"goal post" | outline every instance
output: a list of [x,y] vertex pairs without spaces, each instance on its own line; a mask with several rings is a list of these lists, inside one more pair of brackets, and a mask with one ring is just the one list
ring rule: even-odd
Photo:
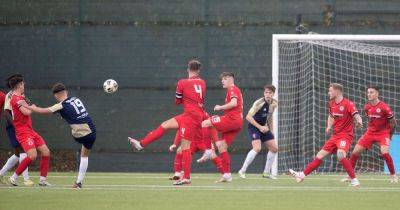
[[[279,105],[273,116],[274,122],[274,134],[279,146],[279,155],[273,166],[272,174],[285,173],[290,168],[301,170],[311,161],[329,136],[325,134],[326,121],[328,114],[328,85],[332,82],[344,84],[344,95],[355,103],[362,116],[364,124],[364,129],[356,129],[355,136],[351,149],[352,149],[361,135],[365,130],[367,124],[363,109],[366,102],[366,86],[375,85],[381,87],[380,96],[393,110],[398,119],[400,91],[400,35],[332,35],[310,34],[274,34],[272,40],[272,84],[277,87],[276,95]],[[371,150],[364,152],[356,167],[357,172],[383,172],[384,164],[378,147],[374,146]],[[317,172],[342,172],[342,167],[338,163],[334,154],[326,159]]]

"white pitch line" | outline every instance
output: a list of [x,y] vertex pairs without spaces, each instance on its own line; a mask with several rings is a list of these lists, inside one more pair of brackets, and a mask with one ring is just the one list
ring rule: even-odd
[[[164,176],[87,176],[84,178],[89,179],[168,179],[169,177],[168,176],[162,177]],[[361,181],[388,181],[389,183],[390,179],[389,178],[385,179],[386,178],[357,178]],[[191,178],[193,179],[210,180],[218,179],[218,177],[204,176],[195,176]],[[332,178],[325,178],[311,177],[307,177],[306,180],[325,180],[329,181],[330,180],[334,180],[338,181],[340,179]],[[50,175],[49,178],[76,178],[76,176],[55,175],[54,176]],[[266,178],[247,177],[249,178],[243,179],[244,180],[270,180]],[[279,177],[278,180],[291,180],[294,178],[288,177]],[[239,180],[243,180],[240,178],[233,178]],[[40,176],[30,176],[38,178]],[[342,178],[346,176],[341,176]]]
[[[176,190],[184,190],[207,191],[336,191],[367,192],[400,192],[400,188],[377,188],[369,187],[365,188],[361,187],[360,188],[342,187],[310,187],[302,186],[304,187],[282,186],[275,186],[262,188],[260,187],[230,187],[208,186],[177,186],[155,185],[88,185],[84,188],[79,190],[109,190],[126,191],[149,190],[155,191]],[[41,187],[0,187],[0,190],[19,189],[33,189],[56,190],[78,190],[74,189],[69,185],[57,185],[55,186],[45,188]],[[130,187],[128,188],[120,188],[122,187]]]

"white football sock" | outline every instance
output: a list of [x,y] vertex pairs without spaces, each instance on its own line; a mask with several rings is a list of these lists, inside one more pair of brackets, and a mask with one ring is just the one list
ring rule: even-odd
[[11,169],[18,163],[18,158],[19,160],[18,156],[16,156],[15,154],[11,156],[7,161],[3,167],[0,171],[0,176],[4,176],[5,173]]
[[[23,172],[22,174],[24,179],[24,181],[30,180],[29,179],[28,167],[26,167],[26,168]],[[20,164],[27,156],[27,154],[25,153],[20,153],[19,162]]]
[[245,173],[248,167],[253,161],[258,153],[256,151],[252,150],[251,149],[248,153],[246,158],[241,169],[239,170],[244,173]]
[[88,157],[81,157],[79,169],[78,177],[76,182],[79,183],[81,183],[83,181],[85,174],[87,170],[88,164]]
[[274,153],[269,151],[267,155],[267,158],[265,166],[264,172],[269,173],[271,173],[271,169],[277,155],[277,153]]

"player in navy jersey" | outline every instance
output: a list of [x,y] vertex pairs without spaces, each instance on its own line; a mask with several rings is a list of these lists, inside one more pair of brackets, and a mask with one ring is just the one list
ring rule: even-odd
[[96,139],[96,130],[95,126],[86,109],[84,105],[80,99],[76,97],[72,97],[68,96],[68,92],[65,86],[61,83],[56,83],[52,89],[54,96],[58,103],[50,107],[46,108],[40,108],[33,104],[33,105],[26,107],[34,112],[42,114],[58,113],[70,126],[72,130],[71,133],[76,142],[82,144],[81,153],[81,157],[78,177],[73,187],[76,188],[82,188],[82,182],[84,178],[88,165],[88,157],[91,149]]
[[272,85],[266,85],[264,88],[264,97],[256,100],[246,116],[246,120],[248,121],[248,131],[249,137],[251,141],[252,146],[252,150],[249,151],[241,169],[240,169],[238,173],[241,178],[245,178],[245,174],[248,167],[253,161],[258,153],[260,152],[262,147],[263,142],[268,150],[263,177],[266,178],[276,179],[276,175],[271,172],[273,162],[276,158],[278,150],[278,146],[273,134],[273,124],[272,115],[274,111],[277,106],[277,101],[273,98],[276,88]]

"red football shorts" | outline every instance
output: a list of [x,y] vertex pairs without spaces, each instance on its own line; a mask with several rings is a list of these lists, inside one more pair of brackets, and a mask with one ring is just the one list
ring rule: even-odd
[[179,131],[181,138],[190,141],[197,141],[202,139],[202,129],[201,125],[202,121],[202,117],[200,117],[193,115],[185,113],[181,114],[173,118],[178,122],[179,127]]
[[367,149],[370,149],[375,142],[376,142],[381,146],[390,146],[390,134],[374,134],[366,132],[361,138],[360,138],[357,144],[361,145],[362,146]]
[[215,115],[210,118],[210,120],[212,124],[217,130],[217,131],[221,133],[221,139],[219,140],[225,140],[225,141],[228,145],[232,144],[235,138],[240,132],[242,128],[243,124],[243,119],[239,117],[240,118],[232,118],[228,116],[221,116]]
[[332,154],[333,153],[334,153],[339,149],[346,150],[344,151],[348,152],[350,148],[352,143],[353,137],[352,135],[341,134],[339,135],[334,135],[327,141],[325,143],[322,149],[327,151]]
[[30,132],[18,133],[16,135],[17,139],[19,142],[24,151],[26,152],[31,149],[41,146],[46,144],[43,138],[38,134],[34,131],[28,131]]

